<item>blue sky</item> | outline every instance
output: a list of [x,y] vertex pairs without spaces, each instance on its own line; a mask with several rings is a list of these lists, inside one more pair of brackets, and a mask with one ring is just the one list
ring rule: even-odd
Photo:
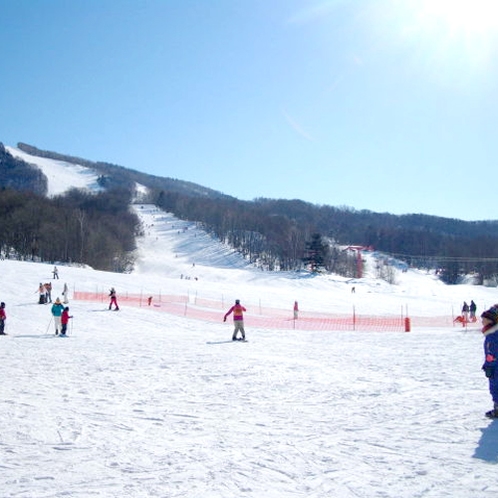
[[14,146],[19,142],[96,161],[105,161],[153,174],[187,180],[248,200],[260,197],[299,199],[314,203],[398,214],[419,213],[470,220],[498,219],[498,203],[494,202],[498,151],[498,4],[493,0],[1,0],[0,59],[0,142]]

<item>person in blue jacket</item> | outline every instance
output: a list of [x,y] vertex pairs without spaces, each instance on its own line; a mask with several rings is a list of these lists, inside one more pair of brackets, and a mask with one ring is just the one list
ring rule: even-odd
[[482,313],[481,318],[483,327],[482,332],[484,335],[484,350],[485,360],[482,367],[489,382],[489,389],[494,405],[493,409],[484,414],[490,418],[498,418],[498,303]]
[[51,312],[53,316],[55,328],[55,335],[57,335],[62,331],[61,317],[64,307],[62,303],[61,302],[59,297],[57,297],[57,298],[51,309]]

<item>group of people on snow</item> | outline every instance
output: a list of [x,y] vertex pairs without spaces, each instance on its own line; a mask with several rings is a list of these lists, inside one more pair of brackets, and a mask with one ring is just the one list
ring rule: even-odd
[[470,305],[465,301],[464,302],[461,310],[461,314],[457,316],[454,320],[455,324],[457,322],[462,324],[463,327],[468,323],[477,321],[476,313],[477,307],[474,301],[472,299]]
[[63,305],[58,297],[50,310],[54,321],[55,331],[55,335],[66,336],[69,319],[74,317],[69,315],[69,307]]
[[[48,283],[40,283],[36,292],[39,294],[39,298],[38,303],[43,304],[52,303],[51,292],[52,294],[52,285],[49,281]],[[66,283],[64,283],[62,294],[63,298],[64,304],[68,304],[69,302],[68,297],[69,299],[69,292],[68,287]]]

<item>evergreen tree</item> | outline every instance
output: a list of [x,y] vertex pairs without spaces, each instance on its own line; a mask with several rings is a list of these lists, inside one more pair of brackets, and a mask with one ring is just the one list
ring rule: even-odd
[[328,258],[329,248],[327,244],[323,240],[321,234],[316,233],[311,236],[311,240],[306,243],[305,257],[303,258],[303,262],[308,266],[309,266],[312,272],[317,272],[324,267]]

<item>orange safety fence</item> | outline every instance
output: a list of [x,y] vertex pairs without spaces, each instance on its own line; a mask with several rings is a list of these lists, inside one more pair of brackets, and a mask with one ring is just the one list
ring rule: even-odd
[[[249,309],[244,315],[246,325],[261,328],[316,331],[332,330],[351,331],[409,331],[414,327],[448,327],[456,326],[451,316],[407,317],[398,315],[384,316],[374,316],[354,314],[339,314],[319,312],[308,312],[300,311],[297,319],[294,319],[292,310],[267,307],[260,306],[245,306]],[[127,294],[118,296],[118,303],[120,307],[124,306],[142,307],[171,314],[209,322],[219,322],[223,320],[224,313],[230,305],[220,300],[201,298],[196,296],[174,295],[148,295]],[[74,291],[73,300],[96,302],[109,303],[109,297],[106,293],[94,292]]]

